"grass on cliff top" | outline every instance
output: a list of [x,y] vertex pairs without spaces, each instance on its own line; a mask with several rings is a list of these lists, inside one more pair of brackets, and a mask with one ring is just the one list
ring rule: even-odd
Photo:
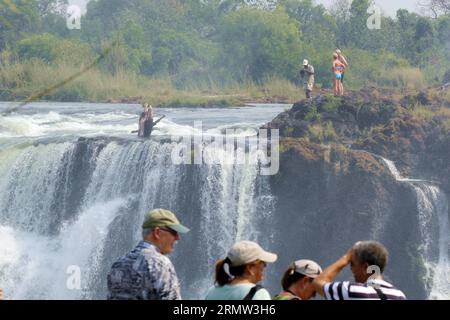
[[[126,71],[120,71],[113,75],[105,73],[95,68],[88,71],[79,77],[44,96],[42,100],[61,101],[82,101],[91,102],[124,101],[141,102],[148,101],[156,106],[213,106],[242,105],[248,102],[267,102],[271,101],[291,103],[303,98],[303,89],[288,81],[274,77],[268,78],[263,84],[256,84],[252,82],[240,83],[236,82],[228,84],[224,87],[210,83],[207,88],[192,86],[186,89],[180,89],[175,87],[170,79],[155,79],[139,75]],[[73,66],[65,64],[58,64],[50,65],[39,60],[30,60],[23,62],[16,62],[5,59],[0,59],[0,100],[23,100],[54,85],[63,81],[83,69],[83,66]]]

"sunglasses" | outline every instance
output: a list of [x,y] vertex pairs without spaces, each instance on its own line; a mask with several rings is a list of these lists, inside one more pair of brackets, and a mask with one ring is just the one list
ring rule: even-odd
[[178,232],[169,228],[165,228],[161,227],[159,229],[163,231],[165,231],[169,233],[175,237],[177,237],[179,235]]

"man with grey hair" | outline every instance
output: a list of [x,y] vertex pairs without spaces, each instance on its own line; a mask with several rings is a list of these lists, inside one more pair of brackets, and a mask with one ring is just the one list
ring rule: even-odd
[[133,250],[117,260],[112,266],[111,270],[107,277],[108,293],[107,298],[111,300],[181,300],[180,285],[173,265],[166,255],[172,253],[175,242],[180,239],[179,233],[186,233],[190,230],[182,225],[174,214],[170,211],[163,209],[154,209],[145,216],[142,228],[142,235],[143,239]]
[[[318,293],[323,296],[328,300],[404,300],[406,298],[403,292],[397,289],[391,284],[383,280],[382,275],[388,260],[388,251],[381,243],[374,241],[362,241],[356,243],[347,253],[334,263],[327,268],[313,281],[313,285]],[[355,280],[354,283],[348,281],[340,282],[333,282],[340,271],[349,264]]]

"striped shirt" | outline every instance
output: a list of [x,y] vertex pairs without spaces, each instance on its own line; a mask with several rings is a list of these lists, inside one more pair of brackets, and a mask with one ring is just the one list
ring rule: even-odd
[[377,288],[385,295],[387,300],[405,300],[406,298],[403,292],[396,288],[391,284],[383,280],[376,279],[372,279],[364,283],[353,283],[348,281],[327,283],[324,286],[324,292],[326,300],[381,300],[381,298],[375,289]]

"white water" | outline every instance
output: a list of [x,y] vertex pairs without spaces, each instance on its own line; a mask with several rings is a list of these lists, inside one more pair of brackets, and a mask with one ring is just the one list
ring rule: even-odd
[[403,178],[399,172],[394,162],[390,160],[383,158],[382,158],[385,163],[389,169],[392,175],[394,176],[397,181],[402,182],[426,182],[423,180],[419,179],[415,179]]
[[[105,203],[100,203],[81,212],[77,221],[63,226],[58,236],[46,236],[31,232],[23,231],[17,228],[0,226],[0,240],[4,249],[0,257],[0,278],[7,297],[11,299],[73,299],[85,296],[89,297],[93,294],[88,286],[89,277],[98,269],[105,238],[109,224],[121,207],[125,206],[126,201],[118,199]],[[80,288],[67,287],[67,283],[70,279],[70,266],[76,266],[81,271]]]
[[[256,224],[259,219],[270,217],[271,192],[261,193],[256,189],[258,176],[258,164],[249,160],[246,164],[236,164],[238,157],[245,155],[244,149],[239,149],[234,153],[218,150],[207,144],[203,145],[205,165],[172,165],[171,150],[178,144],[135,139],[123,140],[135,126],[135,114],[131,121],[128,113],[114,112],[99,115],[82,113],[63,114],[52,111],[44,114],[16,115],[0,119],[0,133],[6,138],[0,148],[0,283],[8,299],[105,299],[106,273],[112,262],[134,246],[140,238],[140,224],[145,211],[155,207],[165,207],[178,213],[182,221],[190,220],[192,231],[180,241],[172,259],[176,265],[183,267],[186,252],[192,252],[198,274],[179,272],[185,299],[201,299],[212,282],[213,267],[216,260],[222,258],[234,241],[243,238],[257,240],[260,236]],[[255,125],[235,123],[205,127],[204,133],[220,136],[226,128],[240,128],[234,136],[256,135]],[[200,134],[197,128],[163,119],[157,134]],[[80,159],[80,143],[76,143],[77,136],[97,136],[105,133],[122,138],[110,141],[98,138],[86,143]],[[68,272],[70,266],[80,267],[81,276],[80,289],[70,290],[67,285],[74,276]],[[257,207],[266,207],[263,213],[257,212]],[[255,160],[258,155],[250,153],[249,159]]]
[[[138,105],[77,104],[47,103],[34,103],[23,108],[23,112],[13,113],[7,116],[0,116],[0,138],[28,138],[63,136],[93,136],[106,135],[111,136],[130,137],[130,132],[137,129],[138,118],[142,108]],[[225,130],[230,128],[239,130],[238,136],[256,136],[256,129],[283,111],[286,106],[280,105],[274,105],[270,107],[257,105],[252,107],[244,107],[226,110],[222,109],[155,109],[155,120],[165,114],[166,116],[154,129],[152,135],[158,136],[165,135],[189,135],[202,133],[193,126],[194,121],[203,121],[204,133],[217,136],[225,133]],[[11,105],[0,102],[0,112]]]
[[[449,258],[450,250],[450,235],[449,212],[448,200],[444,192],[437,187],[424,182],[423,180],[402,178],[395,165],[391,160],[383,159],[390,171],[397,181],[402,182],[409,183],[416,193],[420,228],[422,242],[418,249],[425,263],[427,274],[424,279],[430,290],[429,299],[450,299],[450,262]],[[432,251],[438,246],[438,254],[437,259]],[[435,240],[435,232],[438,231],[437,244]]]

